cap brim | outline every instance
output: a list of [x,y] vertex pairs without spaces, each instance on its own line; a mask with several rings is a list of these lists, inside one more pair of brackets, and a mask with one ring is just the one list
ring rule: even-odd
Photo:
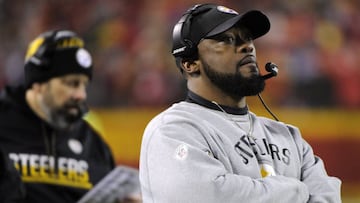
[[242,15],[238,15],[222,23],[216,27],[206,35],[206,37],[210,37],[219,34],[228,30],[236,25],[242,25],[248,28],[250,31],[252,35],[253,39],[255,39],[266,34],[270,29],[270,22],[267,16],[265,15],[261,12],[256,10],[252,10],[247,12]]

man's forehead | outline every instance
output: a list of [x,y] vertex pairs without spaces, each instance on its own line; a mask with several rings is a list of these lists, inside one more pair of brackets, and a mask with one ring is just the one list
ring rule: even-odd
[[79,73],[76,73],[72,74],[67,74],[63,76],[61,76],[65,79],[85,79],[89,80],[89,77],[85,74]]
[[87,81],[85,82],[89,81],[89,77],[85,74],[79,73],[71,73],[73,74],[68,74],[57,77],[52,78],[58,80],[66,80],[64,81],[72,80],[76,80]]

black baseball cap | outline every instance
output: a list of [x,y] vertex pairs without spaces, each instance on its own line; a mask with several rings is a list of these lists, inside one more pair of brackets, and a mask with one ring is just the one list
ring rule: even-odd
[[259,10],[251,10],[241,14],[232,9],[220,5],[210,4],[199,4],[201,5],[196,5],[188,10],[183,16],[174,28],[173,33],[173,43],[172,54],[176,57],[185,57],[194,53],[193,51],[197,50],[197,46],[201,39],[213,36],[221,33],[235,26],[240,25],[248,28],[253,39],[255,39],[264,35],[270,30],[270,22],[267,16]]

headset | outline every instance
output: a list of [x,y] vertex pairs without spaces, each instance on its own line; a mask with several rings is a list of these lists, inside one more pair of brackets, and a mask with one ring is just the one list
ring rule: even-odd
[[173,32],[173,46],[172,53],[176,58],[179,57],[189,57],[189,58],[193,57],[197,55],[197,47],[196,43],[195,43],[188,38],[190,33],[191,21],[192,17],[204,12],[205,12],[213,8],[213,5],[209,4],[197,4],[185,12],[179,21],[174,27]]
[[[278,75],[278,67],[275,63],[269,62],[265,64],[265,70],[270,73],[267,74],[262,76],[263,79],[266,80],[270,78],[274,77]],[[256,94],[264,107],[268,112],[276,121],[281,121],[278,118],[270,109],[266,104],[262,97],[260,93]]]

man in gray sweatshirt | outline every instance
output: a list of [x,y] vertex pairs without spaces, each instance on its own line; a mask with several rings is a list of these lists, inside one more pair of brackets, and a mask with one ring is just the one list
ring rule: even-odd
[[[176,59],[177,64],[187,81],[188,93],[187,99],[172,106],[155,117],[146,127],[142,142],[140,160],[140,179],[143,198],[143,202],[186,203],[221,203],[242,202],[253,203],[270,202],[274,203],[321,202],[341,202],[340,189],[341,182],[337,178],[328,176],[322,160],[314,154],[310,145],[304,140],[296,127],[279,121],[257,116],[247,108],[246,96],[258,95],[265,88],[265,80],[273,75],[262,76],[259,72],[253,40],[266,34],[270,28],[269,18],[261,12],[254,10],[241,14],[223,6],[208,4],[194,6],[187,11],[175,26],[173,32],[173,48],[172,53]],[[276,74],[274,67],[270,67],[272,74]]]

